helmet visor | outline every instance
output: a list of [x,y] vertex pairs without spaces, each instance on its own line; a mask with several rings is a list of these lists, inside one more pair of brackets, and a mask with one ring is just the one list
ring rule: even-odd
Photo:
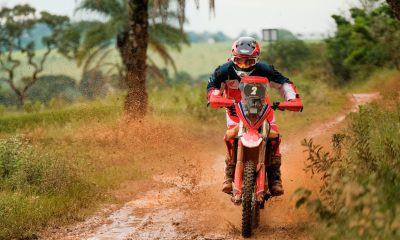
[[256,58],[242,57],[238,57],[234,56],[233,59],[232,59],[235,65],[240,68],[243,69],[249,68],[253,66],[257,63],[258,59]]

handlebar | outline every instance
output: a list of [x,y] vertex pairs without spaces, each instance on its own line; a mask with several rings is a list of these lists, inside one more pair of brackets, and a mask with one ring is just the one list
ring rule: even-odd
[[[290,101],[278,102],[273,102],[272,106],[271,106],[273,110],[278,110],[282,111],[286,110],[291,111],[302,112],[303,108],[302,100],[298,98]],[[229,107],[235,104],[236,104],[235,100],[216,95],[212,95],[207,105],[207,106],[210,105],[214,108]]]
[[290,101],[280,102],[273,102],[272,107],[275,110],[279,110],[283,111],[286,110],[291,111],[302,112],[303,110],[303,106],[302,101],[298,98],[295,99]]
[[231,106],[235,104],[235,101],[233,99],[229,99],[221,96],[215,95],[211,95],[208,104],[209,105],[214,108],[227,107]]

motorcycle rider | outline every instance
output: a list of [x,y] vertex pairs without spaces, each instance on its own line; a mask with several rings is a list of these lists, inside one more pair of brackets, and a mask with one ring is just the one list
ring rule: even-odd
[[[277,89],[282,97],[287,101],[295,101],[300,100],[297,90],[293,83],[279,72],[271,65],[259,62],[259,57],[261,52],[259,44],[253,37],[241,37],[233,43],[231,57],[228,61],[222,65],[218,66],[208,81],[207,90],[208,101],[213,97],[219,97],[223,95],[228,99],[232,99],[238,103],[241,99],[241,93],[239,89],[239,83],[242,77],[247,76],[257,76],[266,77],[269,79],[271,87]],[[281,140],[273,113],[267,118],[271,124],[271,129],[270,138],[272,137],[273,152],[271,162],[267,168],[268,184],[271,194],[275,196],[282,195],[284,192],[281,179],[281,173],[280,169],[281,163],[281,156],[279,148]],[[239,120],[233,105],[226,108],[226,116],[228,129],[224,138],[227,149],[225,164],[225,174],[222,192],[228,193],[232,193],[232,183],[234,178],[235,164],[233,161],[233,142],[235,135],[230,131],[238,126]]]

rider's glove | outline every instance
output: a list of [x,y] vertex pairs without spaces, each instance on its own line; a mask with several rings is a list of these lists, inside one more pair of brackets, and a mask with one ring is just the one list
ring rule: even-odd
[[208,97],[209,103],[213,108],[226,107],[231,106],[234,104],[234,100],[223,97],[221,91],[217,89],[213,89],[215,90],[210,90],[208,93]]
[[212,89],[208,91],[207,96],[207,97],[210,102],[210,99],[211,95],[220,96],[222,95],[221,91],[218,89]]

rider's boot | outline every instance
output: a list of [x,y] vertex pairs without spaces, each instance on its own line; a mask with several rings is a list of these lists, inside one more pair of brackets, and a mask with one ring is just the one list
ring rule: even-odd
[[222,191],[225,193],[231,194],[233,188],[232,183],[234,179],[235,166],[232,162],[229,155],[227,155],[225,162],[225,173],[223,185]]
[[279,148],[280,142],[280,137],[279,137],[272,141],[273,147],[273,152],[270,164],[267,168],[268,184],[268,185],[271,195],[276,196],[282,195],[284,192],[281,179],[281,173],[280,169],[281,165],[281,156]]
[[281,173],[280,169],[281,161],[281,156],[272,156],[271,163],[272,161],[272,165],[267,168],[268,181],[268,185],[271,195],[276,196],[278,196],[284,194],[284,192],[281,179]]
[[224,138],[226,145],[227,149],[225,161],[225,173],[222,191],[231,195],[233,187],[232,185],[233,179],[234,181],[235,164],[233,160],[233,144],[232,139],[233,137],[229,135],[235,135],[229,132],[234,131],[234,129],[227,131]]

